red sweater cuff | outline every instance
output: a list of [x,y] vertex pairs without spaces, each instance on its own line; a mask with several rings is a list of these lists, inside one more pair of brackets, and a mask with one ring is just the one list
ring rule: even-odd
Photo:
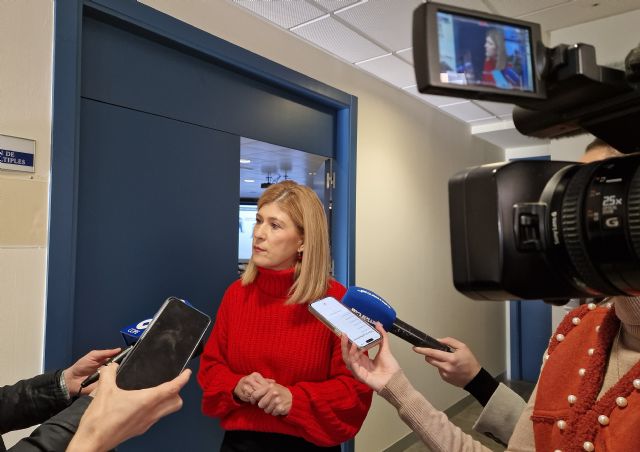
[[295,386],[286,387],[290,390],[292,396],[292,404],[289,412],[285,419],[289,422],[298,426],[301,426],[305,424],[311,410],[311,406],[306,396],[305,392]]

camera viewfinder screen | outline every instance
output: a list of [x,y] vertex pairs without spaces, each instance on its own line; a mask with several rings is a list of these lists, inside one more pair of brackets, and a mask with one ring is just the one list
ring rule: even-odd
[[510,25],[438,10],[437,15],[439,60],[440,64],[440,82],[446,84],[485,87],[508,91],[535,92],[530,28]]

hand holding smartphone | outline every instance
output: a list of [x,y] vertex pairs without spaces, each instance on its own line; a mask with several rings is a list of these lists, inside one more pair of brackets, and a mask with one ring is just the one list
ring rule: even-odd
[[171,296],[163,304],[146,330],[124,359],[118,370],[116,381],[119,388],[128,390],[149,388],[171,380],[180,374],[196,351],[211,321],[208,316],[180,299]]
[[350,342],[354,343],[360,350],[366,350],[376,345],[381,341],[382,337],[380,333],[334,298],[328,297],[310,303],[308,309],[315,316],[338,335],[345,334]]

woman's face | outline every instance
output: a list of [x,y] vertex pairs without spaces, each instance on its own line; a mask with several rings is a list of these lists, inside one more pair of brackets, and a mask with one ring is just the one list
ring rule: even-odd
[[252,260],[257,266],[273,270],[281,270],[293,267],[297,260],[298,251],[302,251],[303,239],[296,226],[287,213],[280,209],[276,203],[269,203],[262,206],[257,213],[253,236]]
[[496,45],[493,39],[489,36],[487,36],[485,42],[484,46],[485,48],[485,56],[488,58],[492,58],[496,56]]

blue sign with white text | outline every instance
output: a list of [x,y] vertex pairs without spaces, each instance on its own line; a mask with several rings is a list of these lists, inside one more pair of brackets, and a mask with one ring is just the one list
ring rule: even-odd
[[34,167],[34,154],[4,149],[0,149],[0,164],[9,165],[14,165],[20,167]]

